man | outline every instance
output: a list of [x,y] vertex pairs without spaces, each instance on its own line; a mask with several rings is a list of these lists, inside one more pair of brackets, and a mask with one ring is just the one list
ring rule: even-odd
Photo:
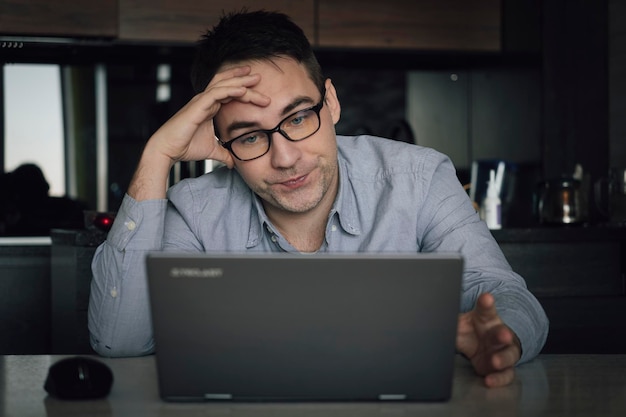
[[[150,250],[265,252],[361,252],[460,251],[465,257],[464,285],[456,348],[469,359],[487,386],[504,386],[514,379],[514,365],[532,359],[544,345],[548,327],[546,316],[535,298],[527,291],[523,279],[512,271],[484,223],[479,218],[458,181],[449,158],[431,149],[373,137],[336,137],[334,127],[340,117],[340,105],[332,81],[324,78],[304,33],[283,14],[263,12],[229,14],[201,40],[192,76],[197,95],[149,139],[109,236],[94,256],[89,321],[92,347],[103,356],[145,355],[154,351],[146,286],[144,255]],[[227,166],[196,179],[183,181],[166,192],[168,174],[174,162],[205,159],[220,161]]]

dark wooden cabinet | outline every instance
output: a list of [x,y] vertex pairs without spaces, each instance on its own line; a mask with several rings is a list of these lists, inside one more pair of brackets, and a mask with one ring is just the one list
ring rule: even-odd
[[609,17],[608,64],[608,75],[609,115],[609,145],[610,153],[609,157],[610,167],[626,167],[626,123],[626,118],[622,116],[626,113],[626,3],[622,0],[608,0]]
[[[185,43],[194,42],[209,28],[213,26],[224,12],[237,11],[245,7],[252,11],[261,8],[258,3],[247,0],[216,0],[200,2],[196,0],[119,0],[119,39],[158,42],[181,42]],[[313,41],[315,14],[314,0],[293,1],[283,0],[268,0],[261,3],[264,10],[278,10],[289,15],[296,23],[300,25],[311,41]]]
[[[610,149],[609,130],[611,125],[618,126],[624,115],[615,113],[609,119],[609,91],[613,89],[609,84],[609,35],[608,24],[609,20],[607,0],[576,2],[565,0],[554,0],[542,2],[542,42],[543,90],[542,119],[544,124],[542,149],[545,178],[555,178],[572,175],[577,164],[581,164],[592,184],[608,174]],[[589,220],[595,222],[607,220],[596,203],[589,206]],[[617,43],[614,38],[610,44]]]
[[451,51],[501,51],[501,0],[476,0],[472,1],[460,0],[389,0],[385,1],[373,0],[319,0],[318,34],[317,45],[322,47],[385,48]]
[[96,247],[74,245],[62,242],[53,244],[51,254],[50,280],[51,318],[50,353],[57,354],[93,353],[89,343],[88,320],[87,316],[91,281],[91,263]]
[[278,10],[289,15],[303,28],[313,45],[321,47],[392,48],[431,50],[480,51],[501,51],[501,15],[500,0],[477,0],[470,2],[458,0],[420,0],[416,1],[394,0],[383,2],[372,0],[307,0],[298,2],[283,0],[267,0],[262,5],[248,0],[199,2],[192,0],[162,0],[157,2],[146,0],[119,0],[119,40],[128,40],[172,42],[193,42],[208,28],[214,24],[224,12],[239,10],[244,7],[254,9]]
[[193,0],[58,0],[53,2],[44,0],[0,0],[0,35],[83,37],[109,37],[124,41],[169,44],[189,44],[194,42],[226,12],[248,9],[278,10],[289,15],[301,26],[313,45],[319,47],[405,49],[409,50],[498,52],[502,50],[502,11],[500,0],[476,0],[469,2],[461,0],[389,0],[384,2],[373,0],[267,0],[261,4],[248,0],[216,0],[201,2]]
[[31,0],[27,1],[21,0],[0,0],[0,35],[40,36],[55,36],[63,37],[67,36],[92,37],[117,37],[117,0]]
[[597,241],[586,241],[556,242],[552,241],[538,242],[516,242],[500,243],[501,248],[516,272],[524,277],[528,286],[536,296],[541,297],[620,296],[624,295],[620,261],[620,251],[621,241],[606,240]]
[[42,354],[49,353],[51,328],[50,315],[50,258],[51,248],[49,243],[31,242],[31,238],[9,238],[9,243],[5,237],[0,244],[0,318],[0,354]]
[[543,353],[626,353],[626,229],[617,227],[582,227],[556,228],[506,229],[492,232],[513,269],[524,277],[530,291],[539,299],[550,321],[550,331]]
[[407,74],[407,118],[416,135],[418,144],[434,148],[448,155],[458,169],[469,170],[473,161],[501,159],[518,164],[534,163],[541,160],[541,94],[540,85],[541,75],[539,70],[532,68],[459,69],[455,71],[412,71]]
[[51,325],[50,346],[50,352],[56,354],[86,354],[93,353],[89,343],[88,320],[88,308],[92,276],[91,263],[97,247],[106,237],[106,233],[95,230],[68,230],[54,229],[51,233],[52,243],[50,265],[50,321]]

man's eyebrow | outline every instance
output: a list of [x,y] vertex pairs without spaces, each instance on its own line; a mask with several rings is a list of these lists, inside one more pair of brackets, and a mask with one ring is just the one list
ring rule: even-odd
[[238,122],[234,122],[228,125],[226,130],[227,136],[230,136],[232,132],[236,130],[250,128],[256,127],[259,125],[258,124],[254,122],[240,121]]
[[[284,117],[294,112],[295,109],[303,104],[314,104],[313,98],[306,96],[298,96],[289,104],[285,106],[281,112],[281,117]],[[248,121],[235,121],[227,126],[226,132],[229,137],[233,131],[241,129],[256,128],[260,125],[256,122]]]
[[282,110],[281,115],[282,117],[286,116],[293,112],[296,108],[303,104],[315,104],[314,100],[310,97],[306,96],[298,96],[288,105]]

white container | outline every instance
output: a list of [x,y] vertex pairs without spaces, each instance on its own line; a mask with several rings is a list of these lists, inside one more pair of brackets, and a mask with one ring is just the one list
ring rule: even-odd
[[488,182],[488,186],[486,196],[482,203],[481,210],[481,217],[486,223],[490,230],[502,229],[501,208],[501,200],[498,191],[495,178],[495,170],[490,170],[490,179]]

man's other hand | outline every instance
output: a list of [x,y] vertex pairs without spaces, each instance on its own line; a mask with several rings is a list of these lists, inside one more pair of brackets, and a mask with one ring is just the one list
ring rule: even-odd
[[496,387],[510,384],[514,378],[514,368],[521,355],[521,346],[519,340],[512,330],[502,322],[496,310],[494,297],[489,293],[480,295],[473,310],[460,314],[457,332],[457,350],[468,358],[472,364],[477,374],[484,377],[485,386]]

